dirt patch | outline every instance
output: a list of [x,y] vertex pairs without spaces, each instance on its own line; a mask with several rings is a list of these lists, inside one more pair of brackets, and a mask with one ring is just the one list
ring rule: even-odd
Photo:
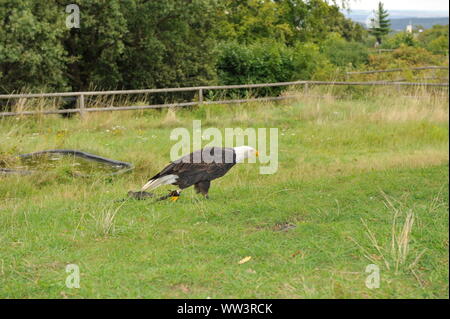
[[272,228],[273,230],[278,232],[282,231],[286,232],[297,227],[295,224],[290,223],[286,222],[287,223],[281,223],[277,224]]

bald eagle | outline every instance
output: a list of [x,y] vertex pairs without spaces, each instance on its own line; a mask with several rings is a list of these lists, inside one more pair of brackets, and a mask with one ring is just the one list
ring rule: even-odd
[[173,192],[171,198],[173,201],[177,200],[182,190],[193,185],[197,193],[201,193],[206,198],[208,198],[208,192],[212,180],[219,178],[226,174],[236,163],[240,163],[252,156],[258,156],[258,152],[253,148],[249,146],[240,146],[232,148],[212,147],[206,147],[184,156],[168,165],[160,172],[154,176],[142,187],[142,191],[154,189],[162,185],[170,184],[179,186],[180,190]]

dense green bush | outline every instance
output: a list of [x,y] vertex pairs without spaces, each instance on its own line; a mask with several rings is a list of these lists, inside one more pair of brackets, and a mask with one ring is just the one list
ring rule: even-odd
[[[379,70],[395,68],[406,68],[422,66],[438,65],[442,65],[446,64],[446,57],[441,55],[435,55],[424,48],[401,45],[400,47],[391,52],[386,52],[382,54],[374,54],[369,56],[369,61],[368,68],[371,69]],[[390,74],[394,76],[395,72]],[[384,74],[384,76],[388,76],[388,74]]]
[[448,36],[439,36],[439,37],[429,42],[427,46],[427,49],[434,53],[443,53],[447,52],[448,55],[449,45],[449,43]]
[[329,80],[335,78],[338,71],[335,66],[328,59],[324,54],[320,52],[320,46],[312,43],[297,43],[294,47],[295,55],[297,63],[299,67],[298,74],[298,79],[303,80]]
[[[222,44],[219,48],[219,52],[217,66],[217,71],[220,83],[226,85],[252,83],[260,83],[281,82],[312,79],[324,73],[319,70],[325,71],[332,68],[325,57],[321,55],[317,46],[312,44],[298,44],[293,47],[289,47],[281,43],[273,42],[260,42],[249,45],[241,45],[234,42]],[[282,88],[275,87],[258,90],[259,94],[279,94]]]
[[431,52],[423,48],[417,47],[412,47],[403,45],[398,48],[392,52],[392,57],[393,61],[398,61],[399,65],[411,66],[432,65],[440,65],[444,63],[445,58],[442,56],[432,54]]
[[408,32],[398,32],[385,39],[383,43],[382,48],[391,49],[396,49],[403,45],[403,46],[407,46],[414,47],[418,45],[418,43],[413,34],[412,34]]
[[350,68],[358,67],[368,62],[368,55],[369,55],[367,47],[360,43],[347,41],[336,34],[331,34],[321,45],[321,52],[323,52],[329,60],[330,62],[339,67],[345,68],[349,67]]
[[220,46],[217,66],[220,82],[224,84],[260,83],[269,82],[280,82],[292,80],[297,68],[293,50],[279,43],[259,43],[245,46],[234,43],[227,43]]
[[396,49],[402,46],[421,47],[433,53],[444,54],[448,51],[449,44],[448,39],[449,33],[449,29],[448,25],[435,25],[431,28],[419,32],[420,28],[418,26],[412,33],[403,31],[401,32],[394,33],[387,37],[383,43],[382,48],[392,49]]
[[439,53],[443,54],[449,50],[449,25],[434,25],[431,29],[425,30],[419,34],[418,39],[419,45],[435,53]]

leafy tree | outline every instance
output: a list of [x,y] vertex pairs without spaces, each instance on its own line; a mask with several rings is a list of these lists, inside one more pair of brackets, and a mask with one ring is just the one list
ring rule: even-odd
[[43,90],[62,90],[68,87],[68,82],[65,75],[67,56],[61,41],[67,32],[64,23],[64,15],[60,14],[52,2],[30,1],[2,0],[0,7],[0,91],[4,93],[26,89]]
[[121,1],[127,24],[128,32],[124,41],[124,53],[119,65],[123,79],[123,86],[127,88],[162,87],[194,86],[210,83],[214,80],[215,74],[214,66],[215,62],[214,55],[215,40],[214,33],[217,5],[214,0],[178,0],[162,1],[124,0]]
[[335,33],[331,33],[328,37],[321,45],[321,51],[330,61],[330,62],[339,67],[345,68],[347,67],[352,68],[360,66],[368,62],[368,52],[367,48],[364,44],[352,41],[347,41]]
[[230,0],[222,0],[222,9],[219,13],[219,22],[217,31],[218,39],[224,41],[235,41],[246,44],[265,39],[269,39],[279,41],[292,46],[298,41],[319,43],[325,39],[329,32],[336,32],[348,40],[361,40],[365,33],[364,28],[348,19],[341,13],[339,7],[334,1],[330,3],[323,0],[244,0],[240,1]]
[[[70,80],[72,90],[82,90],[87,89],[91,86],[102,89],[109,88],[116,88],[122,86],[123,80],[121,71],[118,64],[124,52],[124,38],[128,36],[127,24],[124,15],[124,7],[122,7],[120,0],[96,1],[81,0],[77,2],[80,9],[80,28],[72,28],[64,39],[63,44],[69,58],[67,76]],[[61,4],[58,8],[65,8],[65,4]]]
[[373,20],[372,18],[372,25],[370,29],[371,33],[376,37],[378,43],[381,44],[382,42],[383,37],[389,33],[390,31],[390,26],[389,13],[384,9],[384,5],[381,1],[378,3],[378,7],[375,13],[375,16]]
[[285,42],[288,37],[292,36],[294,32],[291,25],[286,20],[286,10],[280,5],[279,1],[243,0],[244,1],[227,0],[223,0],[218,12],[219,22],[217,26],[217,38],[221,41],[236,41],[239,43],[248,44],[263,39],[269,38],[276,41]]
[[[343,38],[348,41],[359,42],[363,42],[367,37],[368,33],[366,29],[362,25],[351,20],[352,19],[345,18],[345,16],[341,14],[335,14],[334,17],[336,17],[336,21],[333,28],[332,28],[331,32],[337,33]],[[338,10],[340,9],[334,6],[333,10]]]

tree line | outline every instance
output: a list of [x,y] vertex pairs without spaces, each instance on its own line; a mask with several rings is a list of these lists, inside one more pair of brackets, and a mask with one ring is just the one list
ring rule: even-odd
[[200,85],[217,82],[217,57],[222,54],[220,43],[236,43],[247,45],[257,42],[274,41],[283,46],[293,47],[296,43],[317,42],[325,37],[328,32],[336,31],[349,39],[360,37],[363,30],[342,16],[337,7],[318,0],[308,1],[295,0],[285,1],[180,0],[152,1],[139,0],[77,1],[80,13],[80,28],[66,28],[66,2],[33,0],[25,1],[5,0],[0,3],[0,89],[3,93],[25,89],[34,90],[70,90],[126,88],[166,87]]
[[66,1],[54,1],[31,0],[25,1],[1,0],[0,8],[0,92],[66,91],[176,87],[216,84],[232,84],[285,81],[300,79],[327,79],[338,70],[365,65],[370,61],[368,49],[371,35],[364,27],[346,18],[335,1],[313,0],[171,0],[159,1],[137,0],[77,0],[80,16],[80,28],[67,28]]

